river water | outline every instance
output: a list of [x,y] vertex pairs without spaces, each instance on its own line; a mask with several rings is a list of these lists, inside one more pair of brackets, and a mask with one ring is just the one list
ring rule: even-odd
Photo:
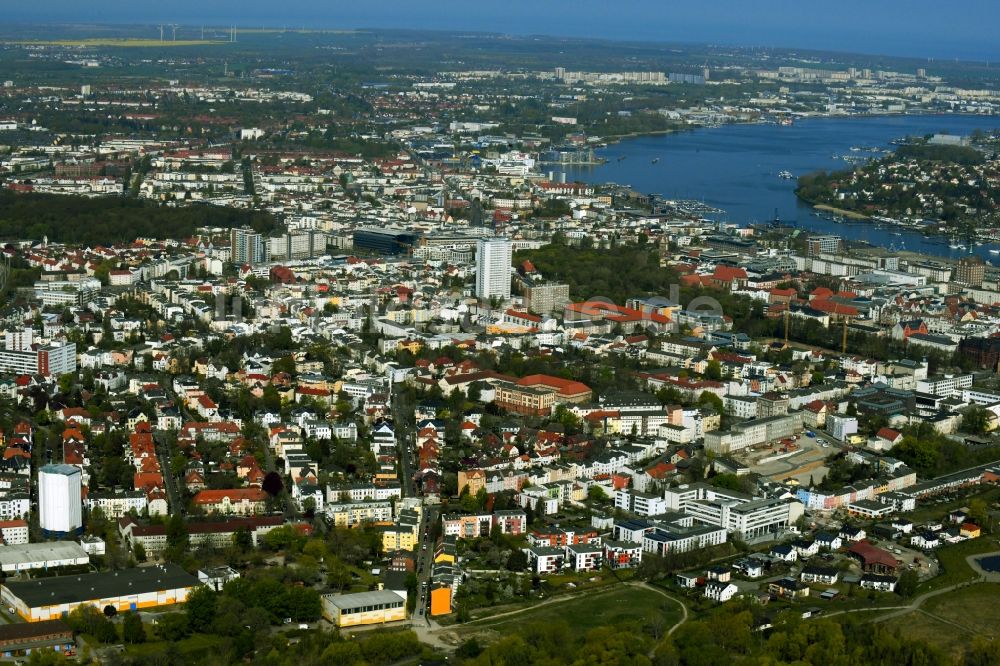
[[[842,156],[858,157],[872,153],[851,151],[851,147],[891,149],[890,141],[908,136],[941,133],[967,135],[975,129],[991,130],[1000,127],[1000,117],[957,115],[909,115],[855,118],[819,118],[800,120],[791,126],[760,124],[727,125],[665,135],[630,138],[596,151],[608,162],[602,165],[570,168],[546,167],[565,172],[568,180],[629,185],[639,192],[660,194],[671,199],[696,199],[727,212],[718,218],[742,225],[772,220],[775,216],[808,230],[841,235],[846,239],[867,241],[876,246],[956,258],[970,251],[950,248],[947,240],[862,222],[842,222],[815,215],[812,208],[795,197],[796,180],[779,178],[778,174],[786,170],[796,177],[813,171],[850,168]],[[1000,256],[988,251],[1000,248],[1000,244],[975,246],[974,252],[1000,265]]]

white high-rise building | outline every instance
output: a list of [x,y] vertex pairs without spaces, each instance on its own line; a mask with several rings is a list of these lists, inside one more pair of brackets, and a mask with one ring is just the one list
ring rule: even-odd
[[476,296],[481,299],[488,299],[494,297],[501,299],[509,299],[511,294],[511,279],[512,245],[509,239],[503,238],[482,238],[478,240],[477,256]]
[[9,351],[16,351],[20,352],[31,351],[32,345],[34,341],[34,330],[26,327],[18,330],[9,330],[5,332],[5,349]]
[[249,227],[232,228],[230,233],[231,247],[231,261],[237,265],[246,264],[254,265],[266,262],[266,245],[264,237]]
[[39,524],[44,534],[55,535],[76,534],[82,532],[82,499],[81,495],[82,475],[79,467],[65,464],[48,464],[39,468],[38,476],[39,500]]

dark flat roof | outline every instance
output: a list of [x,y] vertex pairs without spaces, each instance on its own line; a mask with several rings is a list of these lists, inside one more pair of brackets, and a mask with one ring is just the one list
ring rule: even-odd
[[10,624],[0,625],[0,642],[15,640],[30,640],[55,634],[64,633],[72,634],[71,628],[59,619],[29,623],[18,622]]
[[120,596],[135,595],[172,589],[194,587],[200,584],[197,579],[175,564],[168,564],[161,566],[135,568],[118,571],[54,577],[25,581],[7,581],[3,585],[30,607],[46,606]]

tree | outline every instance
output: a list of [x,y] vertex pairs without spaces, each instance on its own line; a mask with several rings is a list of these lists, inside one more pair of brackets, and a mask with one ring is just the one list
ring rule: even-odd
[[117,642],[117,633],[112,622],[93,605],[80,605],[67,615],[67,623],[75,632],[93,635],[97,640],[103,643]]
[[704,375],[706,379],[717,381],[722,379],[721,365],[720,362],[716,360],[712,360],[707,363]]
[[506,568],[511,571],[517,572],[524,571],[528,566],[528,558],[522,549],[514,549],[509,556],[506,564]]
[[975,498],[969,502],[968,515],[969,520],[985,530],[986,526],[989,521],[988,509],[985,501],[979,498]]
[[333,558],[334,561],[328,564],[328,571],[327,582],[331,588],[341,591],[352,583],[351,572],[340,558]]
[[197,632],[207,632],[212,625],[216,614],[217,603],[219,595],[207,586],[196,587],[189,595],[185,603],[185,611],[190,629]]
[[980,407],[971,407],[964,412],[961,424],[962,431],[974,434],[982,434],[986,432],[991,414],[986,410]]
[[284,487],[281,477],[277,472],[271,471],[266,474],[262,483],[262,489],[272,497],[274,497],[281,493]]
[[698,401],[698,405],[711,407],[715,412],[721,415],[725,413],[725,410],[723,401],[718,395],[713,392],[705,390],[699,396]]
[[244,553],[252,551],[253,543],[252,535],[249,529],[242,526],[233,533],[233,544],[239,551]]
[[596,484],[592,484],[588,489],[587,494],[588,499],[595,501],[604,501],[608,499],[607,494],[602,487]]
[[166,548],[164,552],[164,557],[170,561],[177,561],[185,557],[188,551],[190,542],[189,536],[185,522],[182,516],[178,513],[174,513],[169,518],[166,525]]
[[419,583],[416,574],[411,571],[406,577],[405,584],[407,592],[407,611],[412,614],[412,613],[416,608],[418,597],[418,591]]
[[919,577],[916,571],[909,569],[902,572],[897,582],[895,590],[897,594],[905,598],[911,597],[916,591],[919,581]]
[[145,642],[146,638],[145,629],[140,616],[136,612],[130,611],[123,615],[122,628],[122,638],[125,643],[136,644]]
[[133,555],[136,561],[140,563],[146,562],[147,558],[147,554],[144,546],[142,543],[136,542],[133,549]]
[[175,642],[183,639],[190,635],[190,626],[188,616],[183,613],[169,613],[160,616],[157,620],[156,627],[156,631],[162,639],[171,642]]

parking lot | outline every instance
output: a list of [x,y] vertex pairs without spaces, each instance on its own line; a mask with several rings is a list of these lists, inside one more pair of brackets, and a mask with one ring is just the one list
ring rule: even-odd
[[798,448],[789,455],[783,455],[779,447],[757,449],[745,456],[745,462],[750,466],[752,471],[776,481],[796,480],[799,484],[808,485],[811,480],[816,483],[822,480],[829,471],[824,463],[825,459],[839,450],[838,446],[820,433],[815,439],[802,435],[794,443]]

